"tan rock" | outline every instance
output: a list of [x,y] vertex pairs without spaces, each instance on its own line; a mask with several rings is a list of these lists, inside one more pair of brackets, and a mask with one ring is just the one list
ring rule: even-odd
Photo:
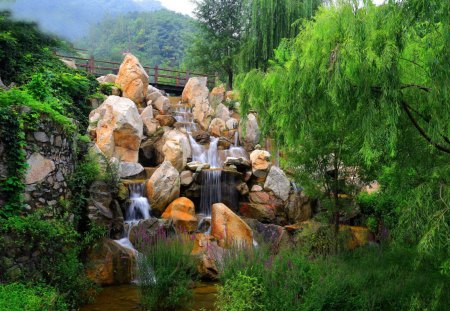
[[242,120],[239,124],[239,137],[241,145],[248,151],[255,149],[255,147],[259,142],[261,134],[257,120],[254,114],[250,113],[247,117],[246,121]]
[[88,130],[92,135],[99,149],[109,158],[114,157],[126,162],[138,162],[138,152],[143,134],[143,123],[135,104],[129,99],[116,96],[109,96],[100,107],[92,111],[89,117],[90,125]]
[[157,131],[160,126],[160,124],[158,120],[154,119],[153,114],[153,110],[152,106],[147,106],[142,112],[140,116],[144,125],[144,131],[146,135],[152,135]]
[[225,205],[221,203],[217,203],[212,205],[212,218],[211,235],[217,239],[219,247],[230,247],[234,245],[249,247],[253,245],[253,234],[251,228],[238,216]]
[[188,170],[184,171],[183,170],[180,174],[180,178],[181,184],[183,186],[189,186],[193,181],[193,175],[192,171]]
[[164,161],[161,165],[153,174],[146,184],[147,194],[153,213],[157,216],[162,214],[168,205],[177,198],[179,197],[180,193],[180,182],[179,173],[172,165],[170,161]]
[[225,122],[227,122],[230,118],[230,112],[228,108],[224,104],[220,104],[216,107],[215,112],[215,117],[221,119]]
[[100,242],[96,243],[88,252],[87,258],[86,271],[87,277],[98,285],[105,286],[126,284],[130,284],[135,276],[135,252],[131,249],[123,247],[111,239],[103,238]]
[[170,101],[167,97],[163,96],[159,96],[157,99],[152,101],[152,106],[156,109],[162,114],[169,112],[170,108]]
[[27,172],[25,178],[25,184],[31,184],[39,182],[45,179],[48,175],[54,171],[56,167],[54,162],[52,160],[44,158],[40,153],[33,153],[27,161],[28,167]]
[[226,90],[224,85],[223,84],[219,86],[213,88],[209,96],[209,100],[211,104],[211,105],[214,109],[216,107],[223,102],[225,98],[225,94]]
[[134,102],[139,105],[145,103],[149,82],[149,78],[145,70],[141,65],[138,60],[134,55],[130,54],[126,54],[123,62],[120,67],[116,82],[121,88],[123,92],[123,96],[130,99]]
[[229,118],[226,122],[227,129],[232,130],[237,129],[239,124],[238,120],[234,118]]
[[111,74],[107,74],[107,75],[97,78],[97,80],[100,84],[107,83],[115,83],[116,79],[117,79],[117,75]]
[[180,145],[180,144],[176,141],[169,140],[171,141],[166,141],[164,145],[162,150],[165,157],[164,156],[164,161],[170,161],[173,167],[179,171],[180,172],[183,170],[187,163],[186,159],[183,156],[183,151]]
[[222,119],[216,118],[211,121],[211,122],[208,129],[209,133],[213,136],[218,137],[222,136],[223,132],[226,130],[226,126],[225,122]]
[[169,115],[157,115],[155,119],[159,122],[161,126],[166,126],[171,127],[176,123],[176,119],[173,116]]
[[195,78],[190,78],[183,91],[182,97],[182,101],[188,104],[193,107],[193,113],[194,119],[200,126],[204,130],[208,129],[209,124],[211,120],[212,115],[214,111],[211,107],[208,100],[209,91],[206,85],[207,83],[207,77],[193,77]]
[[271,156],[269,152],[264,150],[254,150],[250,155],[250,159],[252,167],[252,173],[257,177],[261,178],[265,178],[267,175],[271,166]]
[[241,203],[239,211],[241,215],[245,217],[252,218],[264,223],[271,222],[275,221],[275,210],[273,206],[264,204],[245,203]]
[[193,248],[191,255],[192,255],[198,258],[197,265],[197,269],[200,276],[207,279],[214,280],[218,278],[219,271],[218,267],[218,263],[224,262],[223,261],[224,248],[219,247],[217,243],[212,236],[202,233],[197,233],[195,237]]
[[190,199],[183,197],[174,200],[166,209],[162,215],[162,219],[168,219],[172,220],[176,228],[185,232],[191,232],[197,229],[198,221],[195,215],[195,208],[194,204]]
[[289,180],[283,170],[276,166],[272,166],[267,177],[263,188],[267,191],[271,191],[279,198],[284,201],[288,200],[291,188],[291,184]]

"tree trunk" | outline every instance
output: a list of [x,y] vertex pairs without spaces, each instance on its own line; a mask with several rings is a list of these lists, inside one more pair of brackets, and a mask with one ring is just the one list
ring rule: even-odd
[[228,86],[231,91],[233,88],[233,71],[234,70],[230,69],[228,71],[227,69],[228,79]]

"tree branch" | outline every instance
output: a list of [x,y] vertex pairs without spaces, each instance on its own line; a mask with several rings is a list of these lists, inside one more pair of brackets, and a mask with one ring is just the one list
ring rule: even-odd
[[439,150],[446,153],[450,154],[450,149],[443,146],[433,141],[427,134],[422,127],[421,128],[417,121],[414,117],[409,109],[409,105],[403,100],[401,102],[403,109],[407,114],[411,122],[413,123],[414,127],[418,130],[422,137],[423,137],[433,146]]

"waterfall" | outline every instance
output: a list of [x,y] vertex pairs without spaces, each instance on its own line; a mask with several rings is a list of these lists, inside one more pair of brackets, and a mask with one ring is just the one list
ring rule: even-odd
[[222,171],[218,170],[203,170],[201,174],[202,174],[201,192],[200,203],[200,212],[207,216],[211,216],[211,208],[213,204],[221,202],[222,197],[221,184],[221,175]]
[[130,184],[128,188],[130,193],[130,204],[126,211],[125,221],[135,221],[141,219],[146,219],[150,218],[150,207],[149,203],[147,199],[144,195],[144,183],[137,183],[133,184]]
[[197,143],[193,137],[189,133],[189,138],[191,146],[192,152],[192,160],[210,164],[210,168],[220,168],[221,166],[219,158],[218,149],[218,144],[219,138],[213,137],[210,138],[210,144],[207,148],[202,145]]
[[144,220],[150,218],[150,205],[147,199],[144,194],[145,183],[134,183],[128,185],[130,203],[126,210],[125,215],[125,228],[123,236],[120,240],[114,240],[119,244],[134,251],[136,251],[129,239],[129,235],[131,230],[133,226],[139,222],[139,220]]

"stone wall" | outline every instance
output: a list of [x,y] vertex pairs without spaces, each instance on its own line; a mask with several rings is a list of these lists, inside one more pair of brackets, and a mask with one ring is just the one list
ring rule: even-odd
[[75,159],[74,152],[73,140],[65,134],[61,126],[52,122],[44,119],[34,130],[26,132],[26,155],[28,166],[29,166],[25,177],[25,201],[27,210],[31,210],[46,206],[54,207],[62,199],[67,199],[70,195],[67,183],[67,179],[74,169],[74,163]]

